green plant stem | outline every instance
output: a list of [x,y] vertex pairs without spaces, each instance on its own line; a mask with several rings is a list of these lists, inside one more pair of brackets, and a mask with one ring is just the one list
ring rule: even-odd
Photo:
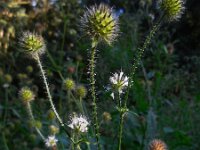
[[[28,114],[29,114],[30,120],[34,122],[35,120],[35,118],[34,118],[31,106],[30,102],[28,102],[26,103]],[[36,131],[40,136],[44,141],[45,139],[45,138],[43,134],[41,132],[37,127],[35,127]]]
[[[140,62],[144,52],[146,49],[150,44],[152,39],[155,35],[159,28],[164,17],[163,15],[153,27],[149,34],[146,38],[142,47],[137,49],[139,50],[138,51],[135,60],[134,58],[134,63],[131,69],[131,72],[129,78],[129,82],[127,90],[125,97],[124,105],[120,112],[120,120],[119,137],[119,142],[118,149],[121,150],[121,139],[123,132],[124,116],[127,110],[127,103],[130,89],[133,83],[133,78]],[[123,108],[123,112],[122,110]]]
[[133,78],[135,74],[136,70],[137,69],[142,57],[144,52],[146,49],[150,44],[152,39],[155,35],[159,28],[164,17],[163,15],[159,20],[153,27],[149,34],[146,38],[144,42],[142,47],[140,48],[138,48],[138,52],[137,53],[136,58],[134,58],[134,64],[132,65],[131,72],[129,78],[129,84],[127,90],[127,92],[125,98],[124,107],[127,108],[127,104],[129,92],[130,89],[133,84]]
[[119,125],[118,138],[119,142],[118,140],[118,150],[121,150],[122,138],[123,128],[124,116],[124,112],[121,110],[123,109],[122,106],[120,95],[119,91],[118,93],[118,99],[119,103],[118,104],[118,108],[120,112],[120,121]]
[[40,58],[37,54],[36,59],[36,60],[39,66],[42,76],[43,80],[46,90],[49,102],[50,102],[51,108],[54,112],[58,120],[62,127],[64,127],[64,124],[62,120],[57,112],[57,111],[52,100],[52,99],[49,88],[45,74],[44,70],[43,69],[42,64],[40,60]]
[[94,123],[95,132],[95,136],[97,144],[97,149],[100,150],[101,148],[100,144],[99,141],[100,143],[99,127],[98,119],[97,114],[97,107],[96,100],[95,83],[95,64],[96,48],[98,43],[97,40],[93,39],[92,44],[91,52],[91,56],[89,64],[90,74],[90,79],[91,93],[93,104],[93,110],[92,114]]

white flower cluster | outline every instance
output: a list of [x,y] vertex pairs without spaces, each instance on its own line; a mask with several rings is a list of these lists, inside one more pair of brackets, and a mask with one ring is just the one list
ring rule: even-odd
[[[119,72],[121,73],[114,73],[113,76],[110,77],[110,81],[112,85],[114,91],[115,90],[116,92],[116,89],[118,93],[119,91],[119,94],[123,93],[123,90],[128,86],[129,78],[123,74],[125,73],[121,71]],[[114,100],[114,93],[111,94],[111,95],[113,98]]]
[[48,147],[52,147],[56,146],[56,144],[58,141],[53,134],[52,136],[48,136],[48,137],[45,141],[45,145]]
[[86,117],[82,115],[76,116],[78,115],[74,115],[71,117],[70,124],[68,126],[72,129],[76,130],[80,132],[87,132],[88,130],[88,128],[89,122],[88,122]]

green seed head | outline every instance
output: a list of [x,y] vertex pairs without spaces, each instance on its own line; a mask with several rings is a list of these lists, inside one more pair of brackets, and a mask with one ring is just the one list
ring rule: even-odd
[[93,6],[88,9],[87,10],[81,20],[82,27],[83,31],[93,39],[106,41],[109,45],[110,44],[115,40],[118,35],[119,31],[118,23],[118,19],[114,14],[113,9],[108,6],[104,4],[100,4],[99,6]]
[[85,98],[87,94],[87,89],[83,86],[81,85],[76,88],[76,92],[77,96],[81,98]]
[[183,0],[161,0],[160,7],[162,11],[163,9],[164,13],[164,14],[168,21],[169,19],[169,21],[178,20],[180,18],[183,13],[185,9]]
[[43,54],[45,50],[46,47],[45,44],[43,37],[35,33],[27,32],[23,32],[22,37],[18,40],[20,40],[20,45],[24,52],[28,52],[26,53],[31,54],[31,55],[33,58],[37,55],[35,54],[39,55]]
[[67,78],[64,82],[64,86],[66,90],[73,90],[75,87],[75,82],[71,79]]
[[48,119],[50,120],[54,120],[56,117],[54,112],[52,111],[54,110],[49,110],[47,116]]
[[34,94],[29,88],[25,87],[21,89],[19,93],[19,96],[22,101],[26,103],[31,101],[35,99],[35,95]]

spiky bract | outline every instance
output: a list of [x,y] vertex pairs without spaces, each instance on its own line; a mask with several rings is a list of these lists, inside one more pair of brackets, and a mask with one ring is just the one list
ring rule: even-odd
[[81,20],[82,27],[83,31],[93,39],[100,41],[105,41],[109,44],[110,44],[115,40],[118,35],[119,32],[118,19],[115,15],[113,9],[108,6],[104,4],[99,4],[101,5],[97,6],[96,5],[89,8],[87,10]]
[[160,7],[164,12],[164,14],[168,21],[169,19],[169,21],[178,20],[180,18],[183,13],[185,9],[184,5],[184,1],[182,0],[161,0]]
[[21,100],[25,103],[29,102],[35,99],[35,95],[34,94],[28,87],[25,87],[21,89],[19,93],[19,96]]
[[26,52],[32,56],[34,59],[36,55],[40,55],[44,53],[46,48],[46,47],[43,37],[35,33],[32,33],[28,31],[29,32],[24,32],[22,33],[22,37],[20,37],[20,45],[24,52]]

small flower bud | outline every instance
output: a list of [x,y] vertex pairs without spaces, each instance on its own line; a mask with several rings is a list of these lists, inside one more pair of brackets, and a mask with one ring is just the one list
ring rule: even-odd
[[106,112],[104,112],[103,115],[103,119],[105,122],[109,122],[112,118],[110,113]]
[[24,52],[26,52],[31,55],[34,59],[36,56],[36,54],[39,55],[43,54],[45,50],[46,47],[43,37],[35,33],[27,32],[25,32],[21,35],[23,36],[19,39],[20,41],[20,45]]
[[32,66],[28,66],[27,65],[26,70],[28,73],[32,73],[33,71],[33,67]]
[[54,120],[55,118],[56,117],[54,112],[52,111],[54,110],[49,110],[47,116],[48,119],[50,120]]
[[87,94],[87,89],[83,86],[81,85],[77,87],[76,90],[76,95],[81,98],[85,98]]
[[181,16],[183,13],[183,12],[185,9],[183,0],[161,0],[160,5],[161,11],[162,9],[167,20],[171,21],[176,20],[178,20]]
[[167,150],[167,146],[166,145],[163,141],[158,139],[153,139],[155,140],[152,140],[149,144],[148,150]]
[[87,10],[81,20],[82,28],[85,33],[91,37],[91,39],[102,40],[110,44],[115,40],[118,35],[119,30],[118,23],[118,19],[114,14],[114,13],[113,9],[108,6],[104,4],[100,4],[99,6],[93,6]]
[[28,87],[25,87],[21,89],[19,93],[19,96],[22,101],[26,103],[31,101],[35,99],[35,95],[34,94]]
[[73,90],[75,87],[75,82],[71,79],[67,78],[64,82],[64,88],[67,90]]
[[51,134],[54,135],[58,133],[59,133],[59,128],[53,125],[50,125],[49,128]]

